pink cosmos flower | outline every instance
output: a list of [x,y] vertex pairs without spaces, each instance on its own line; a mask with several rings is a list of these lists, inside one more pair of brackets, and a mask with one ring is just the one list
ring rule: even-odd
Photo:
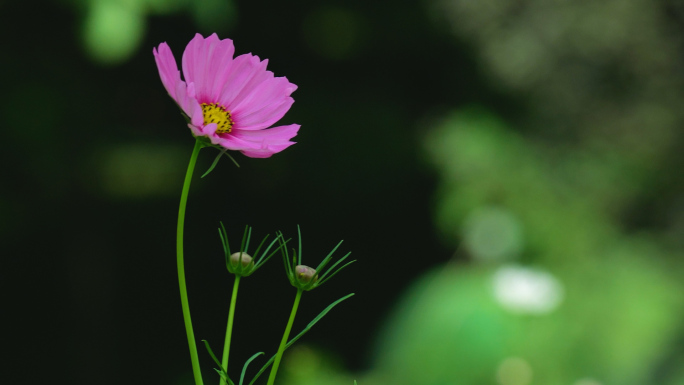
[[267,128],[282,118],[294,102],[290,95],[298,88],[284,77],[275,77],[272,72],[266,70],[268,60],[261,61],[258,56],[244,54],[234,58],[234,45],[231,39],[220,40],[215,33],[205,39],[197,33],[185,49],[182,59],[182,68],[185,81],[181,80],[180,72],[170,48],[164,41],[153,52],[163,85],[189,119],[189,126],[194,136],[207,138],[213,145],[242,152],[246,156],[257,158],[266,158],[294,144],[290,139],[296,135],[301,125],[295,124]]

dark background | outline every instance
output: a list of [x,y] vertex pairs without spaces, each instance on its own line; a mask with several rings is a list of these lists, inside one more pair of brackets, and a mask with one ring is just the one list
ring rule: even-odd
[[[353,372],[371,371],[376,337],[405,288],[423,273],[450,260],[469,261],[468,251],[454,254],[463,237],[440,227],[435,212],[445,177],[436,166],[424,139],[447,113],[474,105],[499,118],[524,147],[541,151],[540,165],[565,155],[598,155],[591,160],[612,166],[617,180],[596,179],[619,196],[588,191],[581,199],[597,203],[618,233],[655,235],[646,241],[663,252],[651,254],[654,263],[664,263],[674,282],[681,269],[682,232],[684,228],[682,104],[683,77],[682,8],[674,3],[631,1],[622,15],[609,8],[585,10],[583,3],[557,10],[533,1],[502,3],[496,9],[458,1],[232,2],[134,2],[124,7],[137,21],[127,14],[110,22],[92,15],[110,14],[105,1],[0,2],[2,42],[0,112],[3,182],[0,192],[4,342],[6,373],[16,383],[44,382],[65,384],[178,383],[190,370],[178,295],[174,253],[178,199],[193,140],[174,102],[165,94],[152,55],[152,48],[167,41],[177,59],[196,32],[234,39],[237,54],[251,52],[269,60],[268,69],[298,85],[294,106],[281,122],[302,124],[297,144],[270,159],[252,159],[236,154],[240,169],[225,159],[205,179],[198,179],[217,155],[214,149],[202,149],[191,189],[186,220],[186,268],[195,335],[220,350],[232,280],[225,268],[216,226],[223,220],[236,246],[246,223],[254,227],[256,238],[280,230],[292,237],[302,227],[305,261],[314,266],[342,238],[341,256],[349,250],[357,261],[325,286],[305,295],[295,328],[301,328],[330,302],[352,291],[357,294],[334,310],[305,337],[305,342],[336,357],[340,367]],[[278,256],[241,286],[231,362],[241,363],[257,351],[275,352],[293,297]],[[574,15],[566,25],[593,25],[584,36],[568,27],[555,41],[553,15]],[[669,346],[656,363],[662,368],[675,367],[680,348]],[[200,346],[206,382],[212,381],[211,362]],[[533,254],[521,260],[545,265],[544,258]],[[127,39],[131,48],[115,51],[118,41]],[[108,22],[115,26],[103,32],[92,26]],[[580,183],[597,186],[579,174]],[[537,37],[548,37],[540,50]],[[595,26],[592,16],[605,15]],[[537,19],[537,29],[524,30]],[[488,157],[501,155],[493,148]]]

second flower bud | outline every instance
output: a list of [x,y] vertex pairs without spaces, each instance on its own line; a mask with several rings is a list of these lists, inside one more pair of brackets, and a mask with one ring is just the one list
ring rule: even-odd
[[234,274],[241,276],[248,276],[252,271],[255,265],[254,266],[253,258],[248,254],[244,252],[237,252],[230,255],[229,260],[227,267],[228,271]]

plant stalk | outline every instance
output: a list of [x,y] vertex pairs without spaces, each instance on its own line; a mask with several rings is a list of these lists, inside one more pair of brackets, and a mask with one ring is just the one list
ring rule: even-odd
[[196,385],[203,385],[196,343],[193,330],[189,306],[185,275],[184,263],[183,244],[185,214],[189,190],[192,177],[198,155],[202,146],[199,140],[196,140],[195,145],[190,160],[183,185],[179,208],[177,228],[177,267],[183,316],[188,342],[193,372]]
[[[239,289],[240,276],[236,275],[230,304],[228,320],[227,326],[224,346],[222,358],[222,367],[226,372],[226,376],[228,376],[228,365],[230,346],[233,326],[235,310],[237,299],[238,287]],[[221,377],[220,385],[226,385],[226,381]]]
[[274,361],[268,380],[267,385],[273,385],[275,381],[276,376],[282,356],[284,352],[292,327],[299,304],[303,291],[304,290],[298,289],[292,309],[286,328]]

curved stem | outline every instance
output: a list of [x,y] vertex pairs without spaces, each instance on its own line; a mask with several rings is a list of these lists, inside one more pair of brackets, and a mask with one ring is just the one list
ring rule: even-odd
[[192,177],[199,151],[202,146],[199,140],[196,140],[195,145],[190,160],[183,185],[179,209],[177,229],[177,267],[183,316],[189,347],[194,378],[196,385],[203,385],[200,368],[196,343],[192,326],[185,277],[183,246],[184,222],[188,194]]
[[273,364],[268,380],[267,385],[273,385],[275,380],[279,365],[288,340],[289,336],[295,317],[299,304],[303,291],[304,290],[298,289],[289,319],[282,339]]
[[[240,275],[236,275],[233,289],[229,311],[228,321],[227,326],[224,346],[222,360],[222,366],[228,376],[228,364],[230,347],[233,324],[238,291],[240,279]],[[220,385],[226,385],[226,381],[221,377]]]

